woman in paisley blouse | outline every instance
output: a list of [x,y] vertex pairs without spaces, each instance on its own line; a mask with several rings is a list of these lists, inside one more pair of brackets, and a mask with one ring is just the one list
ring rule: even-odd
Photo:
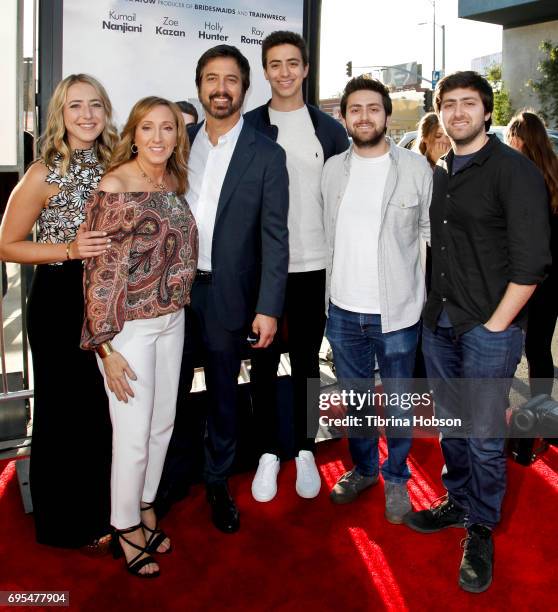
[[[58,84],[51,99],[39,158],[29,169],[11,195],[0,231],[0,256],[3,260],[36,265],[28,302],[27,325],[33,360],[34,384],[34,403],[30,482],[37,542],[66,548],[92,545],[109,532],[109,487],[111,428],[103,382],[93,356],[80,350],[80,337],[83,321],[83,270],[81,260],[98,255],[107,248],[108,240],[104,232],[84,231],[85,205],[91,192],[95,189],[108,162],[117,137],[111,118],[111,104],[103,86],[87,74],[70,75]],[[28,241],[28,236],[37,222],[37,242]]]
[[180,109],[173,103],[158,97],[149,97],[141,100],[133,107],[108,171],[88,205],[87,222],[89,230],[106,232],[111,240],[109,249],[87,263],[85,270],[86,315],[82,338],[82,348],[96,350],[98,363],[105,379],[113,428],[113,451],[111,481],[111,523],[115,530],[115,553],[124,553],[128,570],[134,575],[145,578],[159,576],[159,567],[151,554],[171,552],[171,541],[158,525],[153,506],[173,426],[184,337],[184,306],[188,304],[197,262],[197,230],[186,200],[188,142]]

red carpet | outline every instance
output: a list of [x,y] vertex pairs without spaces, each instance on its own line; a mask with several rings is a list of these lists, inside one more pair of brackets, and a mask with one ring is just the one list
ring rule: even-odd
[[[456,584],[464,530],[454,529],[431,535],[418,534],[405,527],[389,525],[383,517],[383,489],[381,484],[364,494],[354,505],[333,506],[327,495],[338,475],[350,464],[345,442],[331,442],[320,445],[318,458],[325,486],[317,500],[301,500],[294,491],[295,470],[293,461],[284,466],[279,476],[279,494],[273,502],[259,505],[250,495],[251,474],[234,477],[230,483],[241,511],[242,528],[235,536],[221,534],[211,525],[202,487],[196,487],[187,499],[173,507],[164,525],[172,537],[175,549],[170,556],[161,557],[161,578],[146,582],[128,575],[120,562],[108,557],[92,559],[73,551],[60,551],[35,544],[31,517],[23,514],[15,473],[15,462],[0,462],[0,590],[69,590],[72,610],[161,610],[276,610],[280,611],[349,610],[494,610],[513,609],[545,610],[556,609],[558,525],[556,514],[558,495],[558,450],[552,448],[529,469],[509,463],[509,484],[504,510],[505,517],[495,536],[496,558],[494,582],[489,591],[480,595],[465,594]],[[410,486],[413,505],[423,508],[442,492],[439,476],[442,461],[436,440],[415,440],[411,461],[414,476]]]

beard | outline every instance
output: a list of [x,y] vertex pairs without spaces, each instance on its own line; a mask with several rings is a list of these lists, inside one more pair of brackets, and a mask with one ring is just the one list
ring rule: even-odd
[[455,136],[452,129],[448,126],[446,130],[447,134],[455,144],[461,146],[465,146],[469,144],[475,140],[482,133],[486,133],[484,120],[481,125],[476,126],[472,126],[470,131],[458,137]]
[[356,130],[353,130],[347,127],[348,134],[352,138],[354,145],[360,148],[372,148],[379,144],[384,138],[388,127],[384,124],[383,129],[380,130],[376,128],[372,132],[366,139],[362,139],[356,135]]
[[[232,97],[228,93],[217,92],[217,93],[210,95],[207,101],[203,99],[202,104],[205,114],[217,119],[224,119],[230,117],[240,109],[244,101],[244,93],[235,103]],[[212,105],[213,99],[218,97],[227,99],[227,105],[216,109]]]

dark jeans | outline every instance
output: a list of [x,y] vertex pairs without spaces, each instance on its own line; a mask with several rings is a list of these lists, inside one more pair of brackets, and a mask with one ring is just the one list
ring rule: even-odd
[[[261,444],[261,453],[281,454],[278,432],[283,429],[281,423],[288,416],[277,411],[277,372],[282,349],[287,348],[289,352],[293,393],[294,450],[297,455],[300,450],[315,450],[315,439],[318,427],[312,432],[307,432],[307,382],[309,378],[320,379],[319,352],[324,333],[325,321],[324,301],[325,297],[325,270],[314,271],[288,274],[283,318],[278,323],[277,337],[268,349],[253,350],[251,357],[251,385],[256,428],[260,436]],[[314,402],[317,407],[318,398]],[[286,337],[281,335],[286,331]]]
[[[451,498],[467,510],[467,525],[479,523],[493,528],[499,521],[501,506],[506,487],[506,457],[504,451],[505,439],[503,434],[495,438],[493,432],[505,432],[505,412],[508,406],[511,383],[522,353],[523,333],[519,327],[513,326],[502,332],[491,332],[482,325],[478,325],[460,336],[455,335],[453,328],[436,327],[436,332],[423,328],[423,348],[427,372],[434,394],[436,415],[441,418],[464,418],[469,434],[451,438],[451,432],[441,430],[441,446],[445,461],[442,480]],[[500,379],[491,384],[489,379]]]
[[[397,331],[382,333],[380,315],[349,312],[330,303],[326,331],[326,335],[332,347],[336,373],[341,387],[345,389],[357,385],[374,389],[374,365],[377,358],[385,393],[409,392],[410,388],[399,388],[404,379],[412,379],[415,360],[415,355],[418,339],[419,323]],[[381,468],[384,479],[396,483],[405,483],[410,477],[410,472],[406,462],[412,441],[410,428],[406,437],[392,437],[386,428],[388,457]],[[349,444],[352,458],[358,472],[365,476],[374,476],[379,473],[378,436],[370,437],[350,437]],[[403,411],[397,406],[387,406],[386,416],[408,418],[412,416],[410,411]]]

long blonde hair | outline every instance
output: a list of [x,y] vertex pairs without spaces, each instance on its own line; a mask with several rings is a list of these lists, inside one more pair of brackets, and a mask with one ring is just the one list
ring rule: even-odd
[[104,107],[106,118],[105,126],[102,132],[97,138],[94,145],[94,150],[101,165],[106,168],[109,164],[112,152],[118,139],[117,132],[112,121],[112,106],[106,91],[99,81],[87,74],[71,74],[59,82],[49,102],[46,127],[41,137],[40,152],[40,158],[49,167],[53,167],[56,156],[60,153],[60,172],[63,177],[67,173],[71,160],[71,149],[68,143],[66,129],[64,122],[63,112],[68,90],[73,84],[84,83],[91,85],[96,91]]
[[149,96],[139,100],[133,107],[120,136],[120,140],[115,150],[107,172],[111,171],[131,160],[136,158],[137,152],[132,151],[136,129],[139,124],[150,111],[157,106],[165,106],[170,109],[175,119],[177,128],[177,144],[167,163],[167,169],[177,178],[177,194],[184,194],[187,187],[187,163],[189,152],[189,143],[181,111],[176,104],[166,99],[155,96]]

